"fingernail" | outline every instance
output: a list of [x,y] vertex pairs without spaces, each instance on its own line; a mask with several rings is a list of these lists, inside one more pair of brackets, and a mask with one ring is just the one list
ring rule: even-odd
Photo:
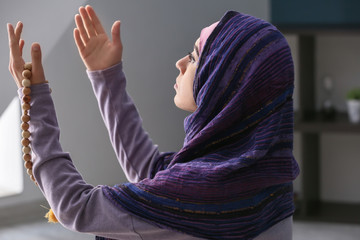
[[34,45],[33,48],[34,51],[39,51],[39,49],[40,49],[38,45]]

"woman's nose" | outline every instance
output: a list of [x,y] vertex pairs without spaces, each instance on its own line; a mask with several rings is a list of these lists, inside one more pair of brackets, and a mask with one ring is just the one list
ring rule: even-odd
[[180,59],[176,62],[176,68],[183,74],[185,72],[186,68],[186,56]]

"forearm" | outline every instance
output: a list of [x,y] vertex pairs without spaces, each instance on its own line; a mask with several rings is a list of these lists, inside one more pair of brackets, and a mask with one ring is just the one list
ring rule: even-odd
[[129,181],[136,182],[150,176],[153,163],[159,156],[158,148],[153,143],[149,136],[144,130],[142,126],[142,121],[136,108],[131,98],[127,93],[125,89],[126,85],[126,81],[125,76],[122,70],[122,63],[102,71],[88,71],[88,75],[91,81],[95,95],[97,98],[100,110],[104,121],[109,133],[110,139],[119,161]]
[[[91,191],[93,187],[85,183],[75,168],[68,153],[63,152],[59,141],[60,131],[58,125],[55,111],[48,84],[42,84],[32,86],[31,100],[30,119],[31,144],[33,160],[33,172],[39,187],[58,217],[67,225],[70,220],[67,218],[74,218],[69,213],[68,208],[78,208],[73,214],[78,214],[79,207],[79,202],[87,201],[81,193]],[[19,91],[20,99],[22,93]]]
[[[47,84],[32,86],[30,117],[31,145],[34,165],[33,166],[33,172],[38,185],[61,224],[72,230],[91,233],[111,237],[120,236],[123,234],[133,234],[130,227],[131,221],[130,217],[127,213],[115,208],[103,194],[101,187],[94,187],[86,183],[76,169],[68,153],[63,152],[59,140],[60,131],[57,121],[56,114],[50,92]],[[21,99],[21,91],[19,93]]]

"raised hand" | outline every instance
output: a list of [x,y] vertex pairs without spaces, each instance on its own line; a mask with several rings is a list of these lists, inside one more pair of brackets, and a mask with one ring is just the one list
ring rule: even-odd
[[94,10],[90,5],[85,7],[80,7],[79,10],[80,16],[78,13],[75,17],[75,21],[77,26],[74,30],[74,38],[80,55],[84,63],[88,70],[102,70],[121,62],[123,48],[120,36],[120,21],[114,22],[111,30],[112,40],[109,39],[101,23]]
[[[21,36],[23,25],[21,22],[18,22],[15,29],[11,24],[7,24],[8,31],[9,45],[10,51],[9,66],[9,70],[14,79],[16,84],[20,89],[22,86],[22,81],[24,77],[22,76],[22,72],[24,69],[25,60],[22,57],[23,48],[25,43]],[[32,75],[31,80],[32,84],[38,84],[47,82],[45,78],[44,72],[41,60],[41,51],[39,43],[33,43],[31,48],[32,66]]]

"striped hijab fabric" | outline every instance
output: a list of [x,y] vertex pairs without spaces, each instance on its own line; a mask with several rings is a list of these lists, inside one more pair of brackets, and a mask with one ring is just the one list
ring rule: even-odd
[[198,109],[184,120],[186,136],[183,147],[179,152],[163,154],[154,167],[152,176],[137,183],[128,183],[111,187],[103,187],[104,194],[117,206],[141,218],[158,226],[171,229],[205,239],[252,239],[278,222],[292,215],[294,211],[292,183],[300,171],[292,153],[293,141],[293,106],[294,70],[290,49],[284,36],[273,26],[264,20],[229,10],[221,19],[207,40],[201,53],[194,81],[194,95]]

